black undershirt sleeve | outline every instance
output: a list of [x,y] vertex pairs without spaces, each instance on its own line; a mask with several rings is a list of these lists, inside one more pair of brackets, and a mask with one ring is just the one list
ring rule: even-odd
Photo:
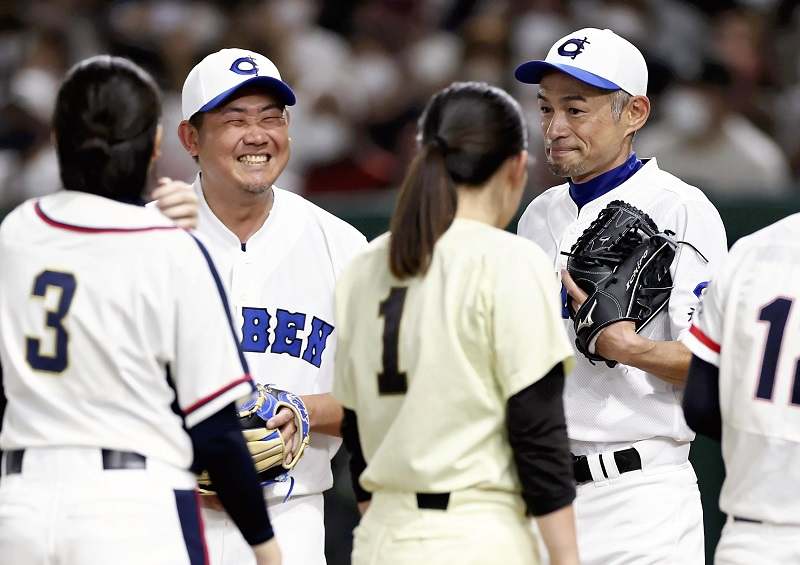
[[195,452],[195,462],[197,467],[207,470],[221,502],[247,542],[252,546],[272,539],[274,535],[263,496],[252,458],[245,443],[234,404],[232,403],[193,427],[189,432]]
[[509,398],[507,404],[507,425],[509,438],[522,487],[522,492],[529,514],[540,516],[557,510],[568,505],[574,500],[576,492],[563,405],[564,373],[560,362],[548,372],[543,378]]
[[721,415],[719,399],[719,373],[717,367],[693,355],[691,362],[683,399],[683,409],[686,421],[691,429],[710,438],[720,441],[722,433]]
[[354,411],[345,408],[342,426],[342,433],[343,441],[350,454],[349,466],[354,493],[358,502],[365,502],[370,500],[372,495],[362,487],[359,482],[359,478],[367,466],[361,447],[357,424],[357,417]]

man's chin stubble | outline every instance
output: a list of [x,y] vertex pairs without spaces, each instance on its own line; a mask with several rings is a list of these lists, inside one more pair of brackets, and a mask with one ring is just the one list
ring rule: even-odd
[[566,165],[559,165],[548,160],[547,165],[552,174],[559,177],[568,178],[579,176],[584,172],[584,167],[581,165],[574,165],[570,166]]
[[260,185],[246,185],[242,187],[244,191],[254,195],[260,195],[265,193],[271,189],[271,184],[264,185],[258,184]]

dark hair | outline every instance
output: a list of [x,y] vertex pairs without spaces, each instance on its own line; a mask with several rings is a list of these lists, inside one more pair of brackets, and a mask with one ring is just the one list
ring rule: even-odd
[[399,280],[426,272],[431,260],[435,243],[453,222],[457,204],[456,185],[478,186],[484,184],[508,158],[527,148],[527,135],[521,110],[517,102],[502,89],[480,82],[458,82],[440,91],[431,98],[418,122],[418,152],[412,162],[400,189],[396,207],[390,223],[391,232],[389,262],[391,271]]
[[56,102],[53,123],[62,182],[65,189],[86,192],[124,201],[139,201],[146,186],[161,110],[159,91],[151,76],[131,61],[107,55],[100,55],[83,60],[70,69],[59,90]]

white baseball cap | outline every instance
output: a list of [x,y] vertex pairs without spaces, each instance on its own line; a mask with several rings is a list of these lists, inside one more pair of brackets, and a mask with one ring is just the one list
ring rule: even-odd
[[234,92],[245,85],[256,84],[262,85],[278,96],[284,104],[290,106],[295,104],[296,98],[290,87],[283,81],[277,68],[269,59],[255,52],[236,48],[226,48],[207,56],[191,70],[186,79],[182,91],[182,114],[185,121],[196,113],[209,111],[221,105]]
[[552,46],[545,59],[526,62],[516,68],[515,77],[523,83],[538,84],[545,73],[554,70],[558,70],[595,87],[611,90],[623,90],[632,95],[647,95],[648,72],[645,60],[640,51],[630,42],[608,29],[585,28],[571,33],[560,39]]

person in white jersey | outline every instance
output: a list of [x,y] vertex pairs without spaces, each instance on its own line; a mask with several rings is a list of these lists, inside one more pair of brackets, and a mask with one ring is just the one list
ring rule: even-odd
[[540,248],[503,230],[518,209],[527,176],[526,130],[519,105],[504,91],[481,82],[455,83],[432,97],[418,123],[419,150],[402,185],[389,233],[380,237],[351,262],[337,286],[336,300],[340,334],[333,394],[345,405],[344,439],[352,455],[351,474],[362,509],[368,507],[354,535],[353,565],[471,564],[538,565],[538,544],[525,515],[534,515],[554,564],[578,564],[572,503],[575,494],[563,410],[563,382],[575,359],[560,320],[557,300],[558,279]]
[[[336,279],[352,255],[367,243],[359,231],[296,194],[273,185],[290,158],[289,115],[287,108],[295,103],[295,96],[273,63],[261,54],[239,49],[223,49],[204,58],[188,75],[182,90],[183,121],[179,127],[179,136],[188,153],[197,159],[200,171],[194,185],[200,200],[198,231],[206,237],[210,252],[229,291],[234,323],[240,334],[242,347],[257,382],[268,383],[302,396],[310,415],[311,443],[286,481],[266,485],[264,492],[287,565],[324,565],[323,491],[333,485],[330,461],[340,444],[341,407],[330,394],[337,335],[333,298]],[[247,545],[224,512],[209,507],[205,512],[212,563],[241,565],[249,561]],[[292,433],[288,409],[267,424]]]
[[687,422],[697,432],[721,441],[726,473],[719,505],[728,518],[714,556],[716,565],[779,564],[800,563],[800,375],[798,369],[800,321],[794,304],[799,295],[795,276],[800,276],[800,215],[793,215],[737,242],[707,288],[699,311],[685,342],[693,353],[683,405]]
[[575,370],[565,386],[565,408],[578,488],[576,506],[579,546],[584,564],[650,563],[689,564],[704,563],[702,508],[695,474],[687,459],[693,434],[683,418],[680,403],[691,354],[679,340],[686,333],[701,293],[715,267],[727,250],[725,230],[717,211],[701,191],[659,168],[655,158],[639,160],[633,149],[634,136],[645,124],[651,111],[647,92],[648,70],[643,56],[633,44],[609,30],[586,28],[571,33],[555,42],[544,60],[528,61],[517,68],[515,75],[520,82],[536,84],[547,164],[555,174],[566,178],[568,182],[545,191],[531,202],[518,223],[518,233],[540,245],[547,252],[554,270],[563,271],[562,314],[571,339],[576,338],[572,321],[568,319],[567,299],[580,303],[587,297],[565,273],[567,253],[584,230],[612,200],[623,200],[648,214],[660,230],[670,230],[681,243],[670,271],[674,284],[667,307],[638,335],[630,321],[612,324],[600,333],[596,348],[602,357],[620,362],[613,369],[579,355]]
[[207,559],[193,469],[207,469],[218,485],[220,499],[233,515],[261,565],[279,565],[280,555],[233,403],[255,389],[231,325],[227,301],[214,266],[202,242],[141,201],[161,139],[159,94],[152,78],[129,60],[98,55],[72,67],[58,93],[52,125],[64,190],[20,205],[0,225],[0,357],[2,394],[7,400],[0,430],[0,560],[13,565],[205,564]]

